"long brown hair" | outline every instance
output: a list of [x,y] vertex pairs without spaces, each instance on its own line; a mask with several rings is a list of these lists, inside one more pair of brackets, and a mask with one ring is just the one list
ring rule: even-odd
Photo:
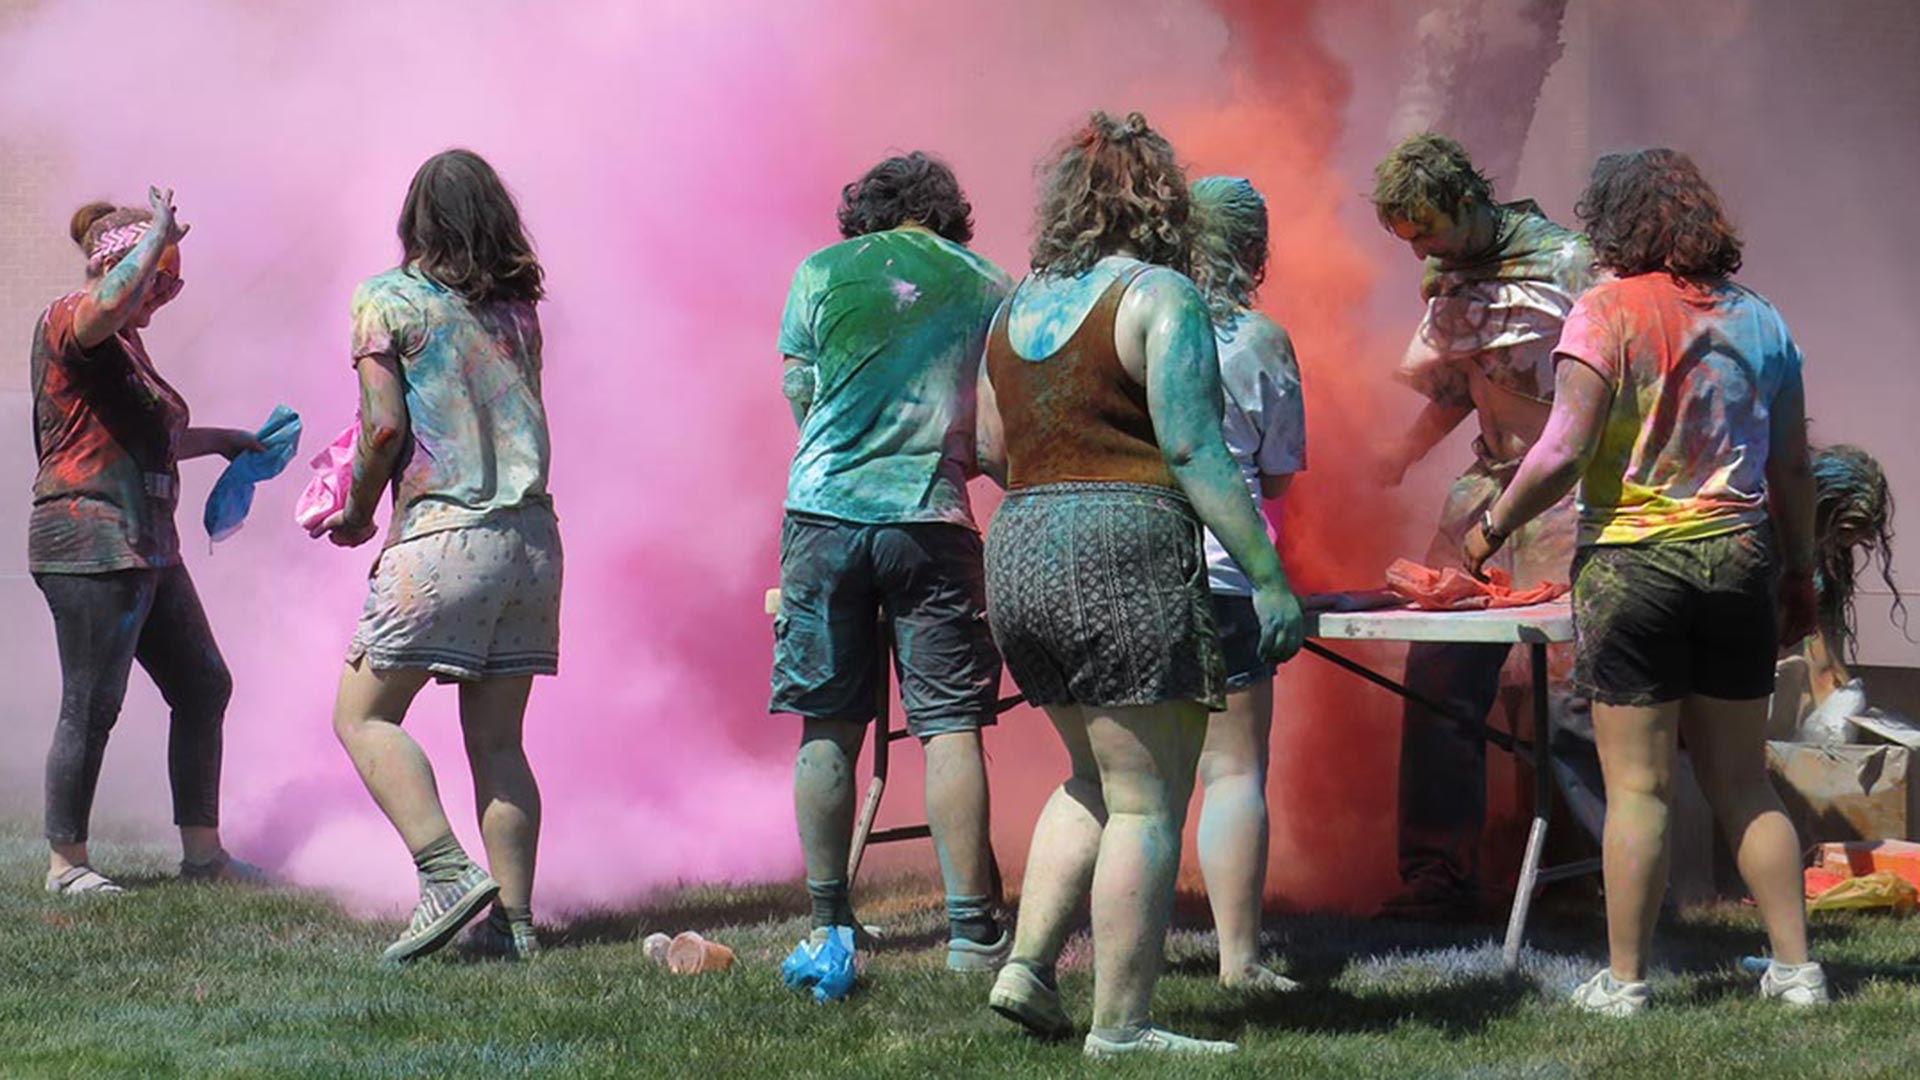
[[544,297],[543,272],[523,227],[517,205],[494,169],[479,155],[461,148],[439,153],[423,163],[411,181],[397,228],[407,264],[475,304],[504,299],[538,301]]
[[1602,156],[1595,164],[1589,184],[1575,207],[1594,248],[1596,263],[1626,276],[1665,271],[1681,278],[1717,278],[1732,275],[1742,266],[1742,243],[1717,194],[1686,153],[1664,147]]
[[1821,448],[1811,456],[1815,486],[1815,539],[1819,589],[1818,604],[1821,627],[1839,658],[1851,659],[1855,643],[1856,551],[1863,551],[1893,596],[1893,618],[1905,633],[1906,610],[1892,576],[1893,497],[1882,468],[1872,456],[1856,446],[1840,444]]
[[1031,268],[1037,273],[1079,275],[1101,258],[1128,246],[1141,260],[1187,272],[1192,233],[1191,202],[1184,174],[1168,141],[1151,128],[1140,112],[1129,113],[1123,121],[1097,110],[1042,167],[1036,236],[1031,253]]

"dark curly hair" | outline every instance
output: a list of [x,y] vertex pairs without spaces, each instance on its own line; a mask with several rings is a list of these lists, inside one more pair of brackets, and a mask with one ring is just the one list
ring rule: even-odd
[[848,239],[914,222],[955,243],[964,244],[973,238],[972,209],[950,167],[939,158],[917,150],[907,155],[886,158],[842,189],[838,220],[841,235]]
[[1228,326],[1243,308],[1250,308],[1266,273],[1269,251],[1268,206],[1259,191],[1247,180],[1238,177],[1208,176],[1194,181],[1191,186],[1196,241],[1192,258],[1192,278],[1205,298],[1216,326]]
[[1082,273],[1103,257],[1128,246],[1142,261],[1188,271],[1193,227],[1190,195],[1184,174],[1168,141],[1151,128],[1140,112],[1130,112],[1123,121],[1097,110],[1041,167],[1041,190],[1031,262],[1032,271],[1070,276]]
[[1464,147],[1452,138],[1433,132],[1424,132],[1403,138],[1374,168],[1375,185],[1371,197],[1379,221],[1386,226],[1395,221],[1414,221],[1437,212],[1457,220],[1469,205],[1493,203],[1493,190],[1489,179],[1476,168]]
[[1818,606],[1821,628],[1838,656],[1850,660],[1855,644],[1856,628],[1854,608],[1856,577],[1856,551],[1864,551],[1893,596],[1895,621],[1905,630],[1906,610],[1892,576],[1893,496],[1881,466],[1871,455],[1856,446],[1841,444],[1821,448],[1811,456],[1815,487],[1815,545],[1819,585]]
[[1682,152],[1664,147],[1602,156],[1596,163],[1589,184],[1575,207],[1593,246],[1598,264],[1625,276],[1665,271],[1681,278],[1722,278],[1737,272],[1742,264],[1742,244],[1719,199],[1693,161]]
[[544,297],[543,271],[534,254],[514,200],[493,168],[479,154],[456,148],[435,155],[422,164],[411,181],[397,228],[406,264],[475,304],[505,299],[537,301]]

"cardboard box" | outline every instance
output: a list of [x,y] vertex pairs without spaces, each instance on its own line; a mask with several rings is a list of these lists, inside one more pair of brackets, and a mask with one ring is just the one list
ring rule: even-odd
[[1805,845],[1827,841],[1909,839],[1920,829],[1920,785],[1914,784],[1915,754],[1904,746],[1855,744],[1829,745],[1768,741],[1767,748],[1768,767],[1775,786]]

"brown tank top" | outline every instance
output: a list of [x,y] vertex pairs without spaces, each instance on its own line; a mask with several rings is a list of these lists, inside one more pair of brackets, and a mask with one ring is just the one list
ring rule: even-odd
[[1011,343],[1007,323],[1011,304],[1003,305],[993,324],[986,352],[987,369],[1003,421],[1009,490],[1073,481],[1125,482],[1174,488],[1178,485],[1158,446],[1148,408],[1146,390],[1125,371],[1113,342],[1117,312],[1129,284],[1148,267],[1141,264],[1121,274],[1107,287],[1066,342],[1040,362],[1020,357]]

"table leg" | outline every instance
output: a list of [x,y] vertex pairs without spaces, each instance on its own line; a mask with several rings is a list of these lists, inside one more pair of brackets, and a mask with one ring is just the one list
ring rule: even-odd
[[890,692],[892,633],[890,621],[883,612],[878,616],[875,685],[876,696],[872,758],[872,775],[852,834],[847,879],[850,887],[856,879],[884,792],[889,768],[891,739],[890,724]]
[[1547,693],[1547,647],[1543,642],[1529,643],[1534,723],[1530,744],[1535,794],[1535,810],[1525,849],[1519,878],[1510,914],[1503,952],[1504,968],[1510,973],[1517,971],[1530,905],[1539,884],[1541,859],[1551,814],[1550,710]]

